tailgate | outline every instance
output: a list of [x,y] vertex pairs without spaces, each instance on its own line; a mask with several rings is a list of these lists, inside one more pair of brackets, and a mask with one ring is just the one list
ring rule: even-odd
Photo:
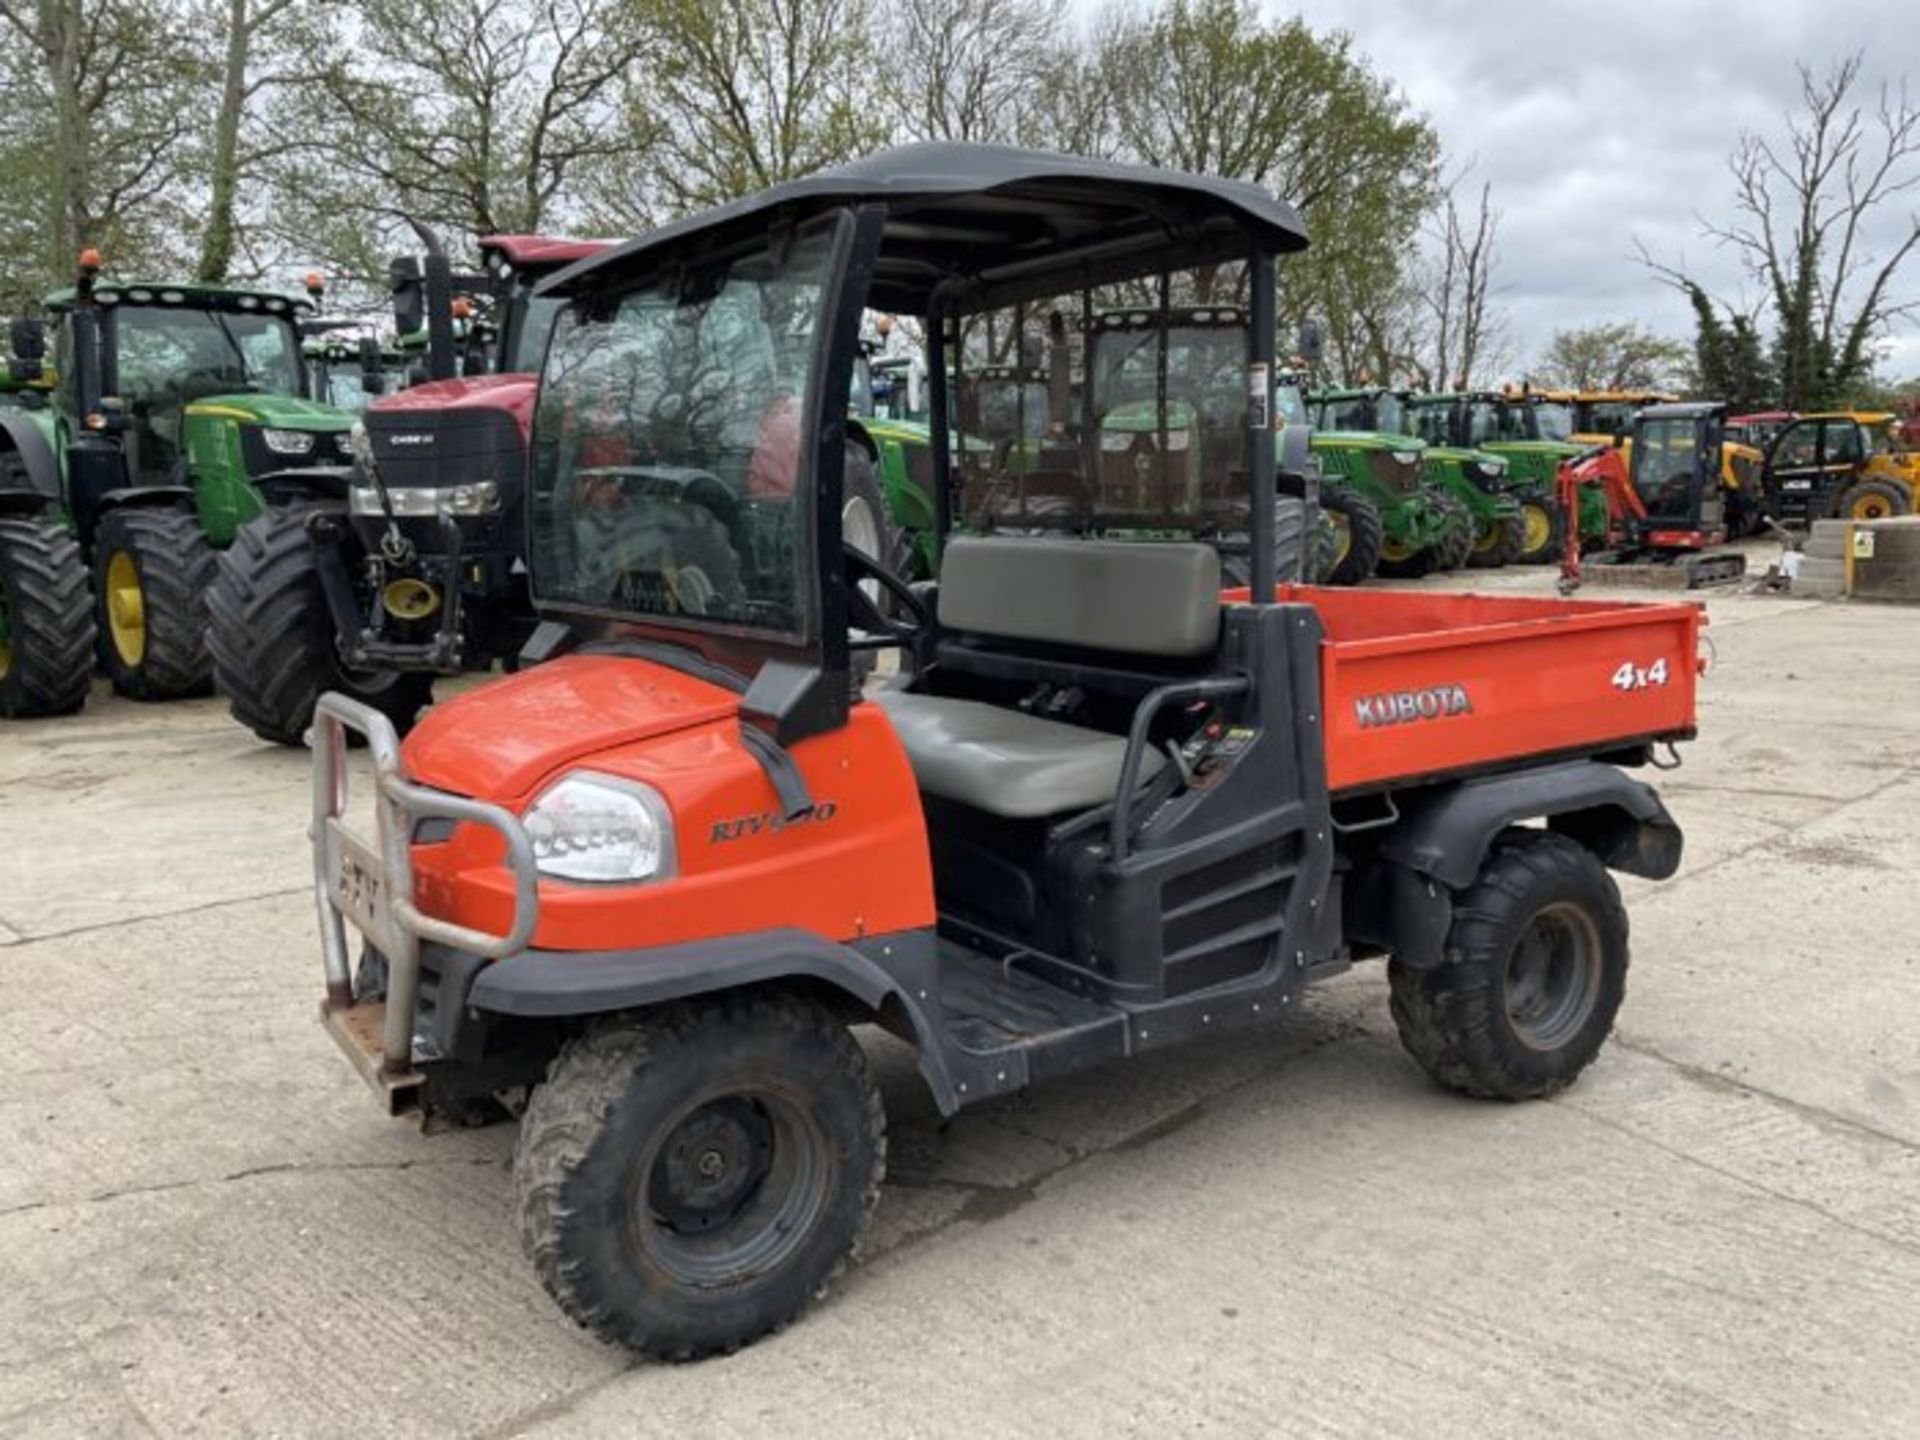
[[[1447,596],[1447,625],[1399,634],[1372,633],[1344,640],[1333,623],[1322,651],[1322,690],[1327,708],[1326,747],[1330,789],[1337,790],[1477,768],[1532,756],[1598,750],[1622,743],[1691,734],[1695,721],[1698,634],[1704,615],[1696,605],[1536,601]],[[1422,597],[1422,610],[1432,611],[1436,597]]]

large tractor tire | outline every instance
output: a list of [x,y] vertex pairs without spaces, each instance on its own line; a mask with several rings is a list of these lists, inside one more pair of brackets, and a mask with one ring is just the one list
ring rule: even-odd
[[1520,508],[1521,530],[1521,545],[1515,563],[1528,565],[1554,563],[1560,558],[1564,528],[1563,519],[1551,493],[1541,488],[1530,488],[1515,492],[1515,498]]
[[185,509],[129,507],[108,511],[95,532],[92,574],[101,665],[118,694],[137,700],[154,701],[209,694],[212,687],[212,663],[206,644],[207,598],[218,560],[192,512]]
[[1324,487],[1321,493],[1322,508],[1333,518],[1337,535],[1334,563],[1330,570],[1329,583],[1338,586],[1356,586],[1371,578],[1378,567],[1383,539],[1383,524],[1378,508],[1364,496],[1348,487]]
[[94,665],[95,627],[86,567],[76,540],[59,521],[49,516],[0,517],[0,715],[13,719],[65,715],[79,710],[86,700]]
[[[1299,565],[1304,541],[1305,504],[1296,497],[1282,495],[1275,498],[1274,529],[1275,574],[1279,583],[1293,582],[1300,573]],[[1223,584],[1230,588],[1251,585],[1251,541],[1246,535],[1223,536],[1219,548]],[[1325,583],[1333,571],[1338,537],[1336,528],[1323,513],[1314,540],[1312,566],[1308,583]]]
[[1853,482],[1838,497],[1835,503],[1836,518],[1852,520],[1876,520],[1904,516],[1911,511],[1911,497],[1905,486],[1883,478],[1868,476]]
[[906,578],[912,563],[915,549],[913,537],[896,522],[887,504],[872,457],[859,444],[847,444],[843,469],[842,541],[876,561],[897,577]]
[[264,740],[293,747],[304,744],[319,695],[332,689],[381,711],[403,735],[431,699],[432,675],[416,672],[350,670],[341,662],[306,523],[310,506],[273,507],[240,528],[232,545],[220,556],[209,600],[209,641],[218,688],[229,698],[232,716]]
[[1516,513],[1491,517],[1474,537],[1473,546],[1466,563],[1472,568],[1500,568],[1517,561],[1525,544],[1526,532],[1525,516]]
[[683,1360],[732,1351],[788,1323],[823,1294],[853,1254],[870,1223],[884,1174],[886,1144],[881,1100],[860,1047],[830,1011],[808,1000],[776,992],[736,992],[601,1023],[566,1044],[527,1104],[513,1160],[513,1193],[524,1247],[545,1289],[571,1318],[600,1337],[658,1359]]
[[1434,547],[1434,573],[1447,573],[1465,567],[1473,553],[1476,526],[1471,512],[1465,504],[1449,496],[1441,496],[1438,501],[1446,515],[1446,522],[1439,540]]
[[1478,1097],[1515,1100],[1549,1095],[1569,1085],[1600,1052],[1624,996],[1629,957],[1627,917],[1614,881],[1595,855],[1568,837],[1542,831],[1510,830],[1498,838],[1471,887],[1455,897],[1443,964],[1415,970],[1395,958],[1389,965],[1392,1014],[1404,1047],[1433,1079],[1448,1088]]

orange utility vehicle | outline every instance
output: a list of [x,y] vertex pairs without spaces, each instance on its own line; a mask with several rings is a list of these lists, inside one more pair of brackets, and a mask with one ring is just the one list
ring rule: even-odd
[[[521,1105],[513,1198],[527,1253],[557,1304],[602,1337],[677,1359],[733,1348],[785,1322],[821,1293],[860,1240],[881,1188],[886,1144],[882,1102],[852,1026],[875,1023],[907,1040],[944,1114],[1063,1074],[1277,1019],[1313,981],[1383,956],[1405,1047],[1437,1082],[1470,1095],[1519,1100],[1565,1087],[1599,1052],[1625,991],[1628,923],[1610,869],[1658,879],[1675,873],[1682,835],[1651,787],[1626,773],[1694,730],[1698,609],[1276,585],[1272,388],[1275,258],[1307,243],[1294,211],[1254,185],[1006,148],[930,144],[881,154],[686,219],[561,272],[540,293],[562,299],[537,404],[528,505],[531,589],[545,619],[520,671],[430,709],[402,746],[379,712],[330,694],[317,715],[313,841],[329,1030],[391,1109]],[[947,533],[979,455],[955,455],[946,404],[993,338],[1147,292],[1174,304],[1195,269],[1249,318],[1244,365],[1221,377],[1199,485],[1170,444],[1143,454],[1127,487],[1104,484],[1102,387],[1080,387],[1058,462],[1075,533]],[[841,535],[849,389],[864,308],[924,317],[943,563],[937,587],[907,587]],[[1223,592],[1216,548],[1181,536],[1229,526],[1251,535],[1251,589]],[[349,819],[347,738],[365,736],[374,777],[372,834]],[[858,653],[899,648],[900,676],[863,695]],[[1157,369],[1185,364],[1161,325]]]

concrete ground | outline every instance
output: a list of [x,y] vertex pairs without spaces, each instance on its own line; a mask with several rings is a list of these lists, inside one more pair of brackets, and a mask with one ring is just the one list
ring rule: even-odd
[[[307,887],[305,757],[256,745],[212,701],[146,708],[98,695],[82,717],[0,732],[0,1434],[956,1435],[1164,1433],[1416,1435],[1912,1435],[1920,1432],[1920,627],[1916,611],[1738,595],[1710,601],[1717,665],[1703,687],[1701,738],[1663,789],[1689,836],[1684,871],[1666,884],[1628,882],[1636,961],[1616,1039],[1578,1087],[1548,1104],[1480,1105],[1437,1092],[1397,1049],[1376,965],[1325,986],[1289,1025],[1087,1075],[937,1125],[899,1046],[877,1041],[893,1129],[890,1172],[870,1256],[803,1323],[732,1358],[674,1369],[640,1365],[573,1330],[538,1290],[507,1215],[510,1127],[426,1137],[382,1117],[314,1021],[320,973]],[[1493,577],[1499,589],[1548,589],[1537,572]]]

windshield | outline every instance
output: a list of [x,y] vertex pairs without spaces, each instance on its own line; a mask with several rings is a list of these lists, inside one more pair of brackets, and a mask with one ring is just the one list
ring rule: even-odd
[[1571,405],[1559,402],[1533,402],[1531,406],[1532,420],[1532,438],[1554,441],[1567,441],[1575,429]]
[[1323,428],[1335,431],[1368,431],[1374,428],[1370,398],[1362,396],[1326,401]]
[[1467,430],[1466,443],[1470,448],[1503,439],[1518,438],[1503,425],[1505,408],[1497,402],[1486,400],[1467,401]]
[[834,232],[825,227],[793,242],[779,261],[759,253],[667,288],[665,281],[627,294],[590,319],[578,307],[566,310],[553,329],[535,419],[531,549],[534,592],[539,600],[652,619],[687,617],[788,634],[802,630],[809,591],[802,584],[811,521],[794,499],[802,468],[802,414]]
[[1279,423],[1289,426],[1305,426],[1311,423],[1303,393],[1298,384],[1291,380],[1283,379],[1276,385],[1275,398],[1276,412]]
[[501,367],[502,373],[538,373],[557,318],[565,304],[560,298],[543,296],[526,300],[513,343],[514,354],[502,357]]
[[1636,406],[1627,402],[1595,402],[1588,407],[1588,419],[1585,426],[1589,432],[1598,434],[1603,433],[1617,438],[1624,435],[1629,431]]
[[121,304],[113,310],[118,392],[130,407],[163,408],[202,397],[248,391],[293,396],[303,395],[301,350],[293,324],[283,318],[256,314]]

